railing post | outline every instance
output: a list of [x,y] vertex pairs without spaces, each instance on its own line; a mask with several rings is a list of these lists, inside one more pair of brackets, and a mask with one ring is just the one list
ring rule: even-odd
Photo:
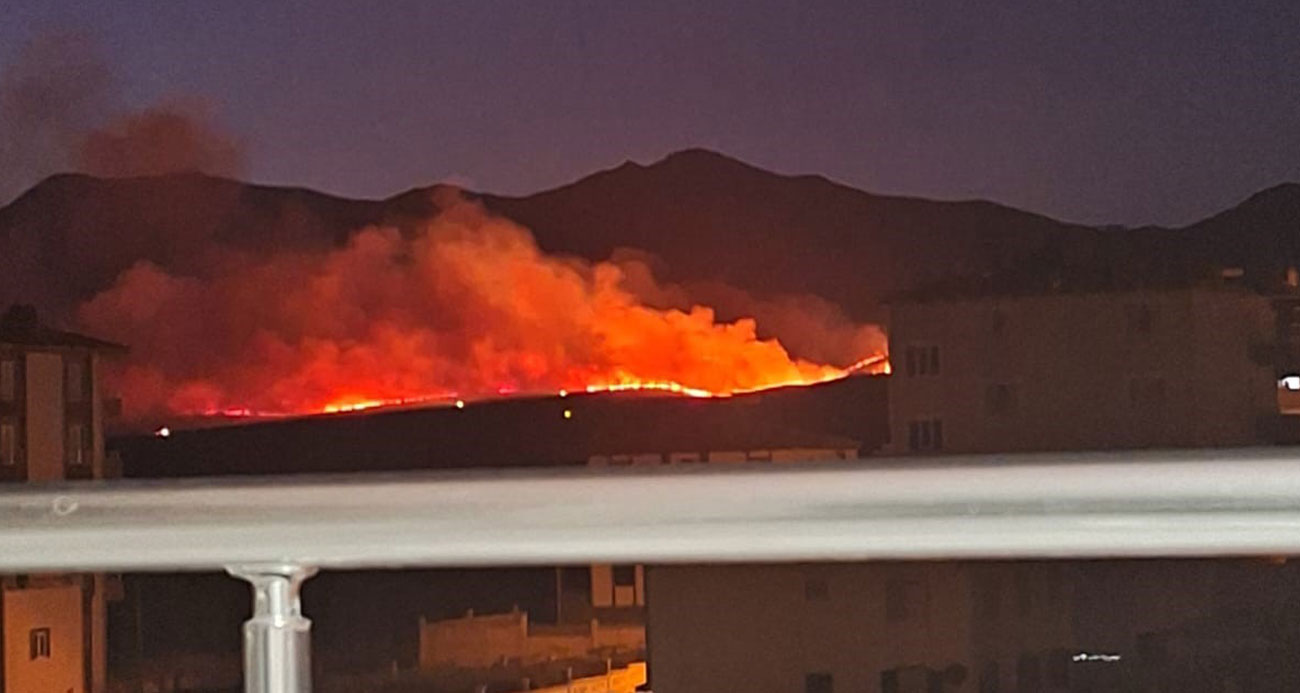
[[315,569],[291,564],[229,566],[227,570],[232,575],[250,583],[253,591],[253,615],[243,626],[244,652],[244,689],[246,693],[311,693],[310,621],[302,616],[299,594],[301,584],[315,573]]

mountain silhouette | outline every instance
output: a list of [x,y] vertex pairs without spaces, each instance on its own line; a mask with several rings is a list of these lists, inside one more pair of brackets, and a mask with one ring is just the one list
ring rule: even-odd
[[[1032,291],[1070,277],[1083,287],[1194,278],[1221,266],[1242,267],[1250,277],[1274,277],[1296,260],[1300,234],[1300,184],[1288,183],[1260,192],[1231,209],[1184,228],[1096,229],[985,201],[942,201],[872,194],[814,175],[779,175],[714,152],[692,148],[647,165],[628,162],[560,187],[518,198],[464,190],[460,192],[532,230],[543,250],[600,260],[625,247],[652,254],[660,277],[677,282],[723,282],[758,295],[813,294],[834,302],[859,320],[880,319],[883,299],[923,287],[950,285],[968,287],[996,278],[1002,291]],[[378,223],[408,229],[435,213],[449,186],[419,187],[383,200],[353,200],[300,188],[257,185],[197,174],[114,180],[67,173],[46,179],[0,210],[0,300],[33,303],[53,315],[67,315],[80,302],[111,285],[117,275],[142,259],[184,275],[212,265],[215,254],[322,248],[343,243],[354,230]]]

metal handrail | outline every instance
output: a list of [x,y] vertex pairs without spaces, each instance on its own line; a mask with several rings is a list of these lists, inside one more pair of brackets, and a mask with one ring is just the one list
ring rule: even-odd
[[559,564],[589,562],[727,562],[928,559],[1268,555],[1300,553],[1300,453],[1276,449],[889,459],[834,464],[680,465],[673,467],[166,481],[109,481],[14,486],[0,492],[0,572],[163,570],[227,570],[254,585],[255,615],[245,626],[245,687],[249,693],[305,693],[310,690],[307,619],[299,612],[298,587],[315,569]]
[[0,572],[222,569],[233,564],[295,563],[324,568],[521,565],[593,562],[789,561],[939,558],[1173,556],[1300,552],[1300,453],[1281,448],[1241,450],[888,459],[833,464],[689,465],[649,469],[603,469],[164,481],[122,481],[13,486],[0,492]]

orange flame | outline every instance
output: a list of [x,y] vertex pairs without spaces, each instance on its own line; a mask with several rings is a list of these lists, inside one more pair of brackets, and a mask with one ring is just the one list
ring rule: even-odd
[[640,390],[709,398],[781,386],[806,385],[889,368],[880,342],[851,366],[839,367],[793,358],[776,339],[760,339],[754,319],[720,322],[710,308],[660,309],[643,304],[625,285],[625,266],[544,255],[527,231],[467,203],[455,203],[415,234],[373,227],[356,233],[346,247],[328,252],[281,253],[268,258],[248,258],[225,251],[212,253],[223,260],[197,276],[178,277],[144,262],[122,274],[114,286],[81,307],[80,316],[87,328],[132,345],[132,358],[118,379],[129,416],[163,412],[241,417],[353,412],[379,407],[451,402],[498,395]]

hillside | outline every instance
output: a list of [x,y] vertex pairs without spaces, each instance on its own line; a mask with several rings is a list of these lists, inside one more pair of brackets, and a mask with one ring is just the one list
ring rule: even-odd
[[[947,202],[870,194],[815,176],[781,176],[708,151],[689,149],[650,165],[627,163],[555,189],[517,198],[471,193],[491,209],[532,229],[544,249],[601,260],[621,246],[645,250],[660,258],[663,277],[684,282],[722,281],[758,294],[813,293],[839,304],[858,319],[876,319],[881,298],[952,276],[1022,276],[1005,268],[1030,268],[1029,274],[1119,274],[1140,278],[1156,273],[1197,272],[1202,265],[1233,264],[1264,275],[1293,259],[1300,232],[1300,185],[1285,184],[1257,194],[1237,207],[1183,229],[1100,230],[1068,224],[986,201]],[[435,188],[415,189],[385,200],[351,200],[297,188],[269,187],[198,175],[106,180],[79,175],[61,175],[45,180],[0,211],[0,301],[25,300],[59,316],[109,284],[124,269],[144,258],[182,275],[216,261],[212,254],[315,247],[339,243],[354,229],[377,222],[405,226],[433,212]]]

